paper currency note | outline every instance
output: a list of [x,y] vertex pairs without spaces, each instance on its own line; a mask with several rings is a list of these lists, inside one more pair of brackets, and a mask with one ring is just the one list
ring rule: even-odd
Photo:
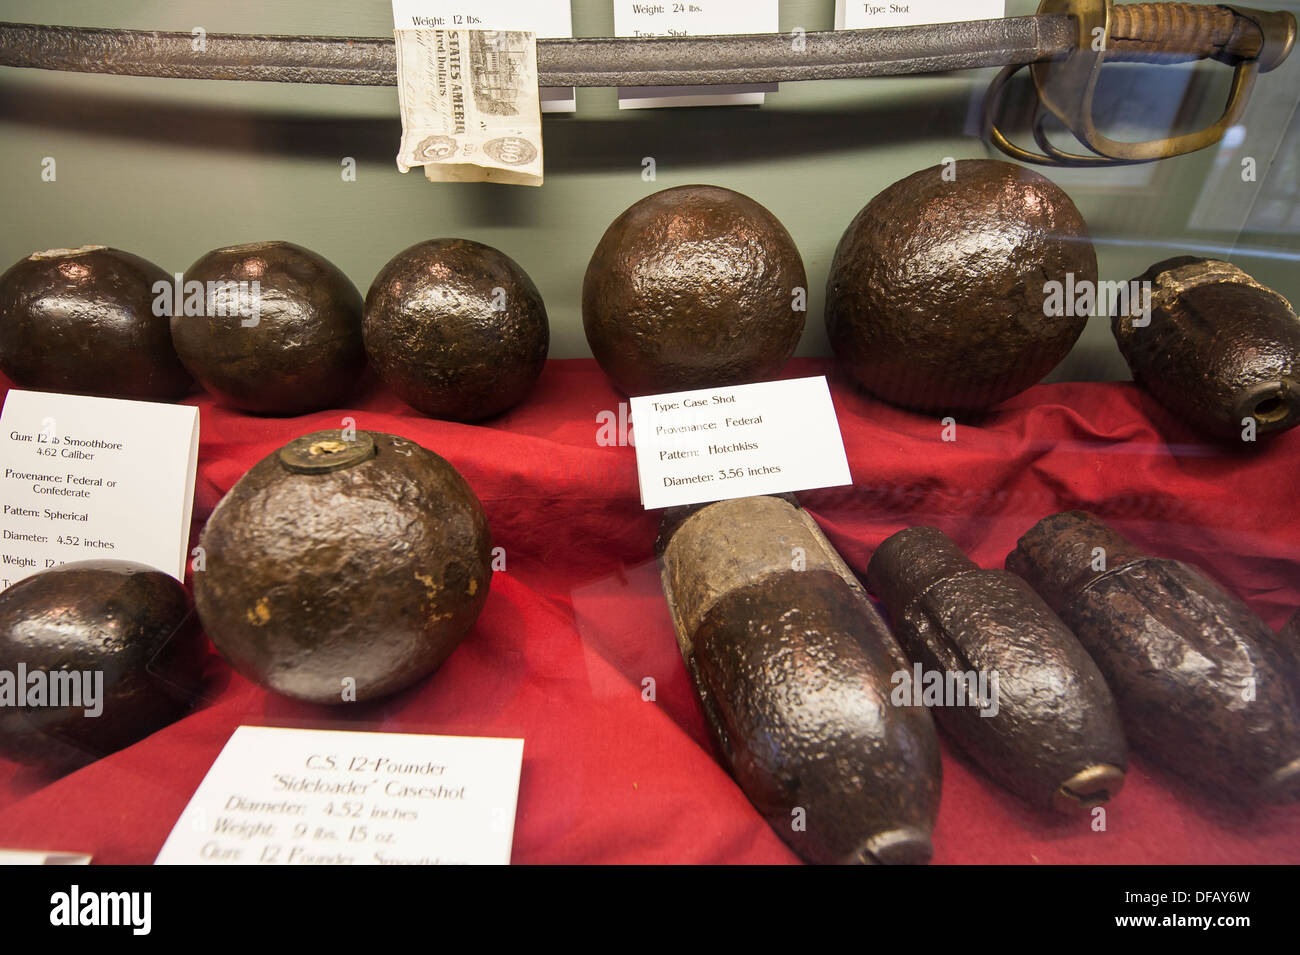
[[430,181],[487,181],[539,186],[543,179],[541,120],[536,59],[536,34],[526,32],[475,30],[395,30],[403,136],[396,164],[403,173],[421,165]]

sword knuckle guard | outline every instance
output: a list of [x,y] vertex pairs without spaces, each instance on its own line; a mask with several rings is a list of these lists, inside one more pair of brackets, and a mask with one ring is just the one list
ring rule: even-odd
[[[1109,166],[1148,162],[1193,152],[1219,143],[1227,129],[1241,121],[1257,76],[1283,63],[1295,45],[1296,17],[1288,11],[1267,12],[1233,5],[1205,5],[1159,2],[1117,5],[1110,0],[1042,0],[1039,17],[1064,16],[1077,28],[1072,49],[1062,56],[1028,65],[1036,96],[1031,131],[1041,153],[1015,145],[999,127],[999,115],[1006,86],[1020,67],[1006,67],[992,84],[985,105],[985,136],[999,149],[1019,161],[1052,166]],[[1107,62],[1175,63],[1212,59],[1234,67],[1231,89],[1221,118],[1204,129],[1145,142],[1111,140],[1096,127],[1093,99],[1102,65]],[[1043,122],[1054,116],[1090,153],[1068,153],[1052,143]]]

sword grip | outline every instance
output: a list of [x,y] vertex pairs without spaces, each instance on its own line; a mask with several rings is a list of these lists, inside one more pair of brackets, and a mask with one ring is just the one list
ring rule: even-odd
[[[1226,6],[1168,2],[1115,5],[1106,49],[1106,60],[1168,63],[1210,59],[1231,65],[1261,59],[1261,70],[1268,70],[1285,58],[1295,34],[1295,19],[1288,13],[1268,13]],[[1262,61],[1264,52],[1274,53],[1280,43],[1285,48],[1278,60],[1266,66]]]

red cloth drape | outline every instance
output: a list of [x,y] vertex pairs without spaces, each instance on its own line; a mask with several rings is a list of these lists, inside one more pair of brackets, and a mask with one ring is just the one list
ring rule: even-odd
[[[311,706],[272,695],[235,674],[213,653],[202,702],[192,714],[135,745],[58,780],[0,760],[0,846],[91,852],[100,863],[149,863],[232,730],[243,723],[525,738],[525,752],[513,857],[516,862],[797,862],[718,764],[677,649],[652,556],[658,516],[640,509],[633,448],[598,444],[599,412],[618,412],[620,399],[592,360],[550,361],[536,390],[521,406],[482,426],[425,419],[374,383],[362,389],[351,408],[285,420],[244,416],[197,396],[202,430],[193,537],[220,498],[252,464],[299,434],[343,424],[403,435],[446,457],[471,483],[486,507],[494,540],[507,554],[478,624],[437,674],[396,698],[343,708]],[[1300,521],[1295,502],[1300,430],[1253,447],[1206,444],[1129,383],[1054,384],[1035,387],[979,420],[958,421],[955,441],[943,441],[940,419],[891,408],[832,378],[832,390],[855,484],[799,496],[860,574],[875,545],[902,526],[938,525],[984,567],[999,566],[1022,532],[1048,513],[1079,507],[1091,509],[1152,552],[1197,563],[1277,628],[1300,602]],[[937,863],[1247,863],[1300,861],[1300,806],[1251,810],[1205,797],[1135,753],[1124,792],[1109,806],[1105,831],[1092,831],[1088,817],[1047,817],[1001,789],[944,737],[944,797],[934,839]],[[786,378],[831,372],[825,359],[792,360]],[[655,701],[643,700],[644,678],[655,679]]]

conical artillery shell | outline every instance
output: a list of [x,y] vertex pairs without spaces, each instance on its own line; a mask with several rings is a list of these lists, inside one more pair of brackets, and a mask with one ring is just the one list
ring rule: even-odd
[[1284,431],[1300,423],[1300,322],[1288,300],[1227,262],[1180,256],[1157,264],[1133,281],[1137,287],[1152,283],[1148,325],[1145,309],[1115,310],[1111,328],[1137,382],[1176,416],[1203,433],[1239,441],[1248,427],[1260,436]]
[[852,574],[806,513],[778,497],[755,497],[709,504],[686,517],[666,513],[660,538],[662,581],[682,653],[706,716],[732,775],[776,832],[806,861],[822,863],[923,863],[931,856],[930,835],[938,808],[941,768],[937,737],[925,707],[891,703],[891,676],[906,668],[906,659]]
[[[930,681],[936,673],[951,690],[933,711],[939,722],[987,772],[1003,785],[1037,805],[1067,811],[1096,806],[1115,796],[1123,784],[1127,747],[1115,702],[1092,658],[1046,603],[1019,577],[1005,571],[980,569],[938,528],[914,527],[892,535],[877,549],[868,566],[868,584],[884,602],[904,650]],[[905,690],[918,680],[915,665]]]
[[1276,646],[1276,635],[1246,607],[1188,564],[1149,556],[1096,517],[1081,511],[1050,516],[1031,528],[1007,559],[1007,568],[1027,579],[1070,627],[1095,660],[1115,696],[1130,742],[1174,771],[1203,786],[1249,799],[1287,801],[1300,797],[1300,695]]

